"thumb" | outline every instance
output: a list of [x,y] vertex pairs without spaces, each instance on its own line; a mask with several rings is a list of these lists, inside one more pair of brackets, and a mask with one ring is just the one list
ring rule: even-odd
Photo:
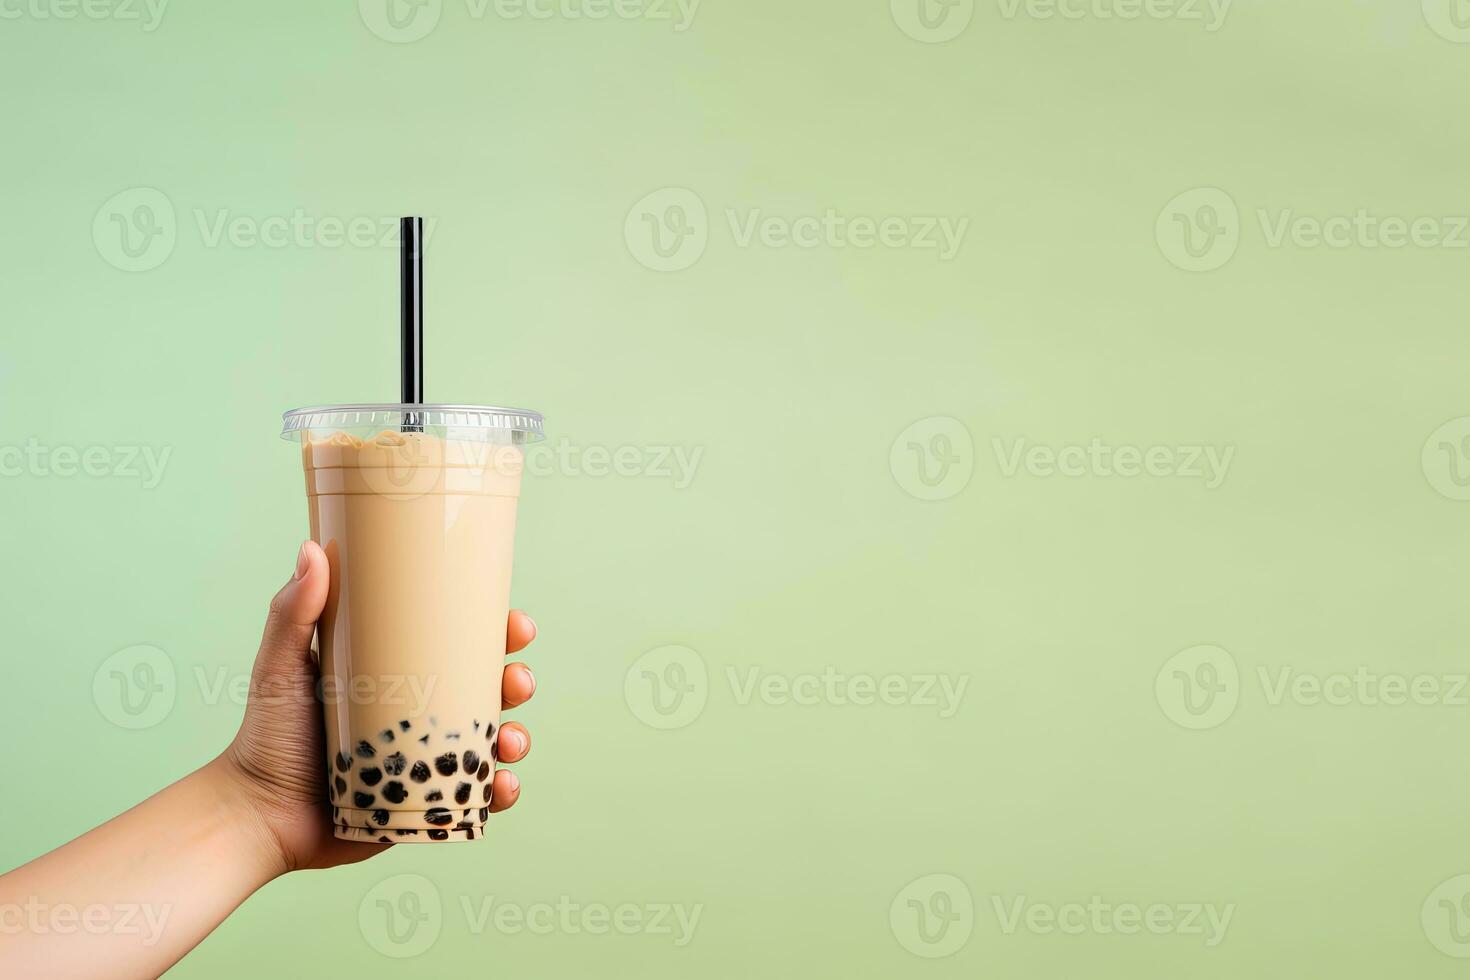
[[329,572],[327,559],[319,545],[309,539],[301,547],[293,576],[272,599],[260,649],[260,660],[275,668],[303,664],[310,658],[310,646],[317,622],[324,608],[328,592]]

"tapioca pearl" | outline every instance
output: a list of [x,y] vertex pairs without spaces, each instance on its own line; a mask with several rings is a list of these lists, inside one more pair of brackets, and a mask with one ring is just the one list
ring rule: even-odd
[[428,823],[438,826],[442,826],[451,823],[453,820],[452,814],[446,808],[440,807],[434,807],[424,812],[424,820]]
[[395,829],[395,834],[399,836],[415,836],[420,832],[416,829],[406,828]]
[[473,828],[468,828],[465,832],[467,840],[471,840],[475,839],[475,832]]
[[440,829],[432,829],[427,832],[430,839],[440,841],[448,839],[449,835],[448,831]]
[[334,778],[334,788],[338,795],[345,794],[347,790],[347,785],[345,781],[342,777],[339,776]]
[[359,791],[354,793],[354,801],[358,809],[364,809],[370,807],[375,799],[375,795]]
[[486,722],[485,738],[487,741],[491,740],[495,731],[495,724]]
[[481,763],[476,774],[477,781],[483,782],[486,780],[490,772],[490,766],[489,762],[481,762]]
[[427,764],[422,761],[416,761],[413,765],[410,774],[410,778],[417,783],[423,783],[429,780],[431,773]]
[[352,762],[351,757],[344,753],[338,752],[335,758],[336,769],[341,772],[346,772],[351,768]]
[[477,720],[473,720],[473,732],[478,733],[482,724]]
[[459,740],[461,736],[459,732],[447,732],[444,736],[446,740]]
[[484,802],[489,803],[491,800],[493,783],[488,782],[484,784],[482,796]]
[[429,741],[430,735],[426,734],[417,740],[421,743],[427,745]]
[[435,768],[441,776],[451,776],[456,773],[458,766],[457,754],[453,752],[448,752],[436,758],[434,762]]
[[479,767],[481,761],[478,754],[472,750],[464,752],[463,761],[463,771],[467,774],[474,774]]
[[408,795],[406,790],[401,782],[395,780],[387,782],[382,791],[383,796],[389,803],[398,804],[404,802]]
[[360,758],[367,759],[376,757],[376,751],[368,741],[364,740],[360,740],[357,745],[356,749],[356,753]]
[[482,807],[478,812],[478,818],[482,823],[489,819],[489,807]]
[[401,730],[406,732],[410,729],[411,725],[410,720],[400,720],[398,724]]
[[393,843],[390,837],[384,836],[380,836],[379,842],[384,843]]
[[382,771],[376,767],[365,767],[359,771],[359,779],[366,785],[371,787],[377,785],[382,779]]
[[395,739],[395,734],[392,729],[386,729],[380,733],[379,737],[383,742],[392,743]]
[[389,819],[389,812],[385,809],[375,809],[371,816],[373,822],[380,826],[386,826]]
[[443,791],[436,789],[428,792],[425,796],[425,802],[438,802],[443,800]]
[[472,831],[474,824],[468,820],[462,821],[456,824],[456,829],[463,831]]
[[462,782],[457,785],[455,792],[455,799],[458,804],[466,804],[469,800],[472,787],[470,783],[466,782]]
[[401,752],[394,752],[383,759],[383,767],[386,773],[391,776],[401,775],[406,767],[407,761],[405,755]]

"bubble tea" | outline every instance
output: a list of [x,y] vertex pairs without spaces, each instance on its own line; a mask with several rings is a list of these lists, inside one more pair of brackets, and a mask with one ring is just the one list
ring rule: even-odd
[[283,435],[300,441],[312,537],[325,550],[330,570],[330,588],[318,629],[326,757],[326,786],[336,837],[359,841],[412,842],[476,839],[484,834],[495,766],[516,514],[526,445],[542,436],[542,416],[523,410],[471,406],[367,405],[295,410],[286,414]]

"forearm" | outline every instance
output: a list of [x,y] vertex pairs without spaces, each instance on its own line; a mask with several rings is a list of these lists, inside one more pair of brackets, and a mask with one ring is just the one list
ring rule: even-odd
[[225,767],[212,762],[87,834],[11,872],[0,877],[0,976],[155,978],[192,949],[252,893],[285,870],[278,845]]

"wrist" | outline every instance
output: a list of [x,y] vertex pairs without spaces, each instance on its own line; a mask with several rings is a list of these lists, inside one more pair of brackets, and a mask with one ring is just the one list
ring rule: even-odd
[[243,848],[241,857],[258,871],[262,884],[292,870],[291,862],[272,823],[268,805],[250,778],[231,756],[231,751],[227,750],[194,774],[203,781],[225,815],[232,833],[236,834]]

